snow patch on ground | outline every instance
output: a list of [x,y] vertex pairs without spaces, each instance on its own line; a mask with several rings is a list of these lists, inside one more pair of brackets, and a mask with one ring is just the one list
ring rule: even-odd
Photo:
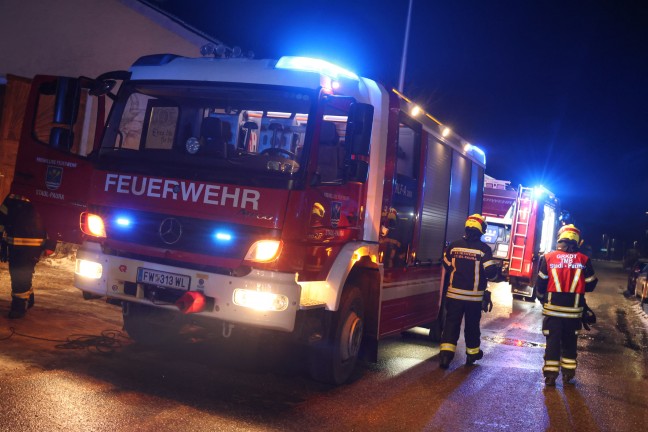
[[638,316],[646,328],[648,329],[648,304],[643,303],[639,302],[633,305],[632,305],[630,309]]

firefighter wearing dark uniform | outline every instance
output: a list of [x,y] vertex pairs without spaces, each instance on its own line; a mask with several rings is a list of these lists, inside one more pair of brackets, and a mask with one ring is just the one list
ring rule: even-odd
[[574,378],[577,365],[577,335],[582,326],[582,317],[585,304],[585,293],[593,291],[597,281],[590,259],[584,254],[577,251],[581,232],[572,224],[563,226],[559,231],[556,251],[546,253],[540,260],[537,287],[538,298],[543,302],[543,333],[546,337],[546,346],[543,370],[546,385],[553,386],[561,370],[564,383],[568,383]]
[[482,308],[482,304],[485,298],[492,309],[492,304],[487,287],[487,280],[495,277],[497,272],[496,261],[492,260],[492,252],[489,246],[480,240],[486,229],[485,218],[477,213],[468,217],[465,224],[465,236],[449,245],[444,254],[443,261],[446,272],[447,289],[445,302],[446,316],[441,339],[440,366],[445,369],[449,367],[450,363],[454,356],[462,322],[465,316],[464,335],[467,355],[466,364],[471,365],[483,357],[483,353],[480,349],[480,322],[482,310],[491,310]]
[[8,259],[11,280],[12,298],[9,318],[22,318],[26,313],[27,309],[33,306],[34,300],[32,281],[35,266],[39,259],[45,245],[46,235],[44,227],[40,217],[29,200],[19,195],[10,194],[5,199],[0,207],[0,234],[2,238],[2,249],[0,255],[0,260],[5,263]]

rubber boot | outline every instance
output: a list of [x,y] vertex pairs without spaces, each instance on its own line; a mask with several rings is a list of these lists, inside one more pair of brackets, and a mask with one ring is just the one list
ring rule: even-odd
[[467,354],[466,361],[466,366],[471,366],[477,361],[482,359],[484,354],[485,353],[481,350],[476,354]]
[[556,380],[558,376],[558,372],[546,372],[544,373],[545,379],[545,385],[548,386],[555,386]]
[[561,372],[562,372],[562,380],[564,384],[573,384],[572,380],[574,379],[575,375],[575,370],[571,369],[567,369],[563,368]]
[[8,316],[9,319],[19,319],[24,317],[26,313],[27,309],[27,300],[20,299],[13,297],[12,300],[10,310]]
[[452,360],[454,356],[454,353],[450,351],[442,350],[439,355],[440,365],[439,363],[440,368],[444,369],[448,369]]

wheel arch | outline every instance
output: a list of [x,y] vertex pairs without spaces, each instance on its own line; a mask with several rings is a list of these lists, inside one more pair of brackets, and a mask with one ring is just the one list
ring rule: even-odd
[[374,297],[378,298],[379,294],[382,283],[383,270],[382,265],[377,263],[378,249],[378,244],[371,242],[355,242],[344,245],[327,276],[326,281],[328,288],[328,293],[325,300],[327,310],[338,311],[344,287],[348,284],[353,284],[360,289],[365,305],[369,298]]

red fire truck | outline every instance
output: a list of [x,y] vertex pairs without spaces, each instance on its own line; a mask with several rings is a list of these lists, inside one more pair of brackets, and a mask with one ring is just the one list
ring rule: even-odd
[[126,72],[109,72],[95,79],[38,76],[34,79],[19,151],[13,192],[29,196],[46,217],[50,236],[80,243],[76,258],[75,285],[88,297],[101,296],[122,307],[125,331],[137,342],[156,343],[178,333],[187,323],[222,328],[223,336],[256,332],[287,335],[307,349],[311,376],[337,385],[348,379],[359,356],[376,361],[377,340],[416,327],[431,328],[430,337],[437,336],[441,294],[441,257],[445,243],[461,236],[466,215],[481,211],[485,155],[398,92],[317,58],[284,57],[277,61],[240,58],[186,58],[167,54],[142,57]]
[[494,259],[501,261],[500,280],[508,280],[514,298],[534,301],[536,297],[534,285],[537,275],[539,260],[541,255],[555,248],[557,230],[560,218],[559,202],[555,195],[543,187],[530,188],[520,185],[517,190],[511,187],[509,181],[500,181],[486,175],[482,210],[488,224],[487,230],[482,238],[493,250]]

